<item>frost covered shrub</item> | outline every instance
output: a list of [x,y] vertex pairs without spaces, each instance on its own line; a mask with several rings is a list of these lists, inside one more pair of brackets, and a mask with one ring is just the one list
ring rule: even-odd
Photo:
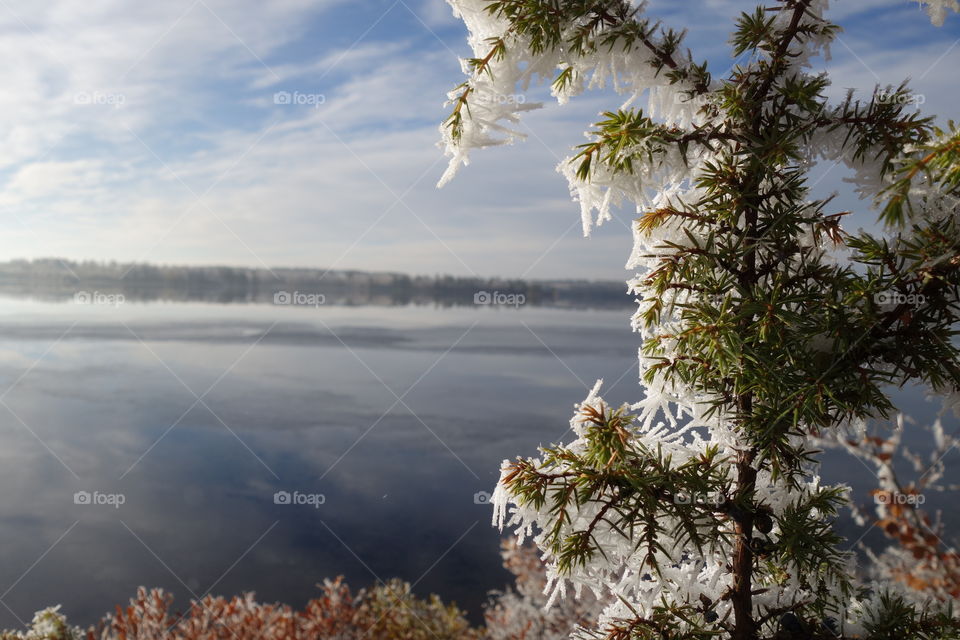
[[395,578],[373,588],[363,600],[359,608],[360,616],[359,628],[364,629],[364,637],[410,640],[475,640],[482,638],[481,632],[470,627],[460,610],[453,604],[445,605],[438,596],[432,595],[426,600],[418,599],[413,595],[408,584]]
[[828,446],[841,447],[874,468],[879,485],[872,493],[872,508],[861,508],[852,503],[853,514],[861,525],[879,528],[890,544],[879,551],[860,545],[871,561],[867,568],[876,578],[911,591],[913,600],[932,599],[956,604],[960,599],[960,555],[948,541],[954,532],[947,531],[939,513],[932,514],[925,506],[926,499],[936,493],[957,491],[960,487],[944,483],[947,470],[945,458],[960,442],[957,437],[946,432],[939,417],[928,429],[934,445],[926,456],[907,449],[903,443],[908,421],[904,416],[899,416],[892,428],[849,438],[823,442]]
[[173,596],[160,589],[148,590],[142,587],[126,607],[119,606],[96,627],[85,631],[69,626],[56,607],[36,613],[31,630],[24,632],[8,631],[0,635],[0,640],[361,640],[472,640],[481,638],[481,632],[471,627],[456,605],[442,603],[435,594],[424,600],[416,598],[408,584],[396,579],[353,594],[340,578],[323,582],[321,595],[307,603],[303,610],[297,611],[286,605],[256,602],[252,594],[228,598],[208,596],[199,601],[193,601],[185,614],[173,610]]
[[509,589],[495,594],[485,611],[486,637],[492,640],[564,640],[579,627],[588,624],[600,614],[604,604],[589,593],[578,599],[568,598],[546,609],[547,596],[544,592],[547,582],[545,568],[535,547],[531,545],[518,545],[515,539],[507,539],[502,542],[501,554],[506,568],[513,574],[516,583]]
[[[615,206],[635,206],[634,248],[626,266],[637,274],[627,285],[639,304],[632,326],[641,335],[640,367],[644,396],[634,404],[612,407],[601,398],[599,382],[570,421],[576,439],[542,449],[539,456],[504,462],[493,500],[495,525],[512,527],[520,540],[532,539],[546,561],[548,606],[589,593],[611,604],[579,637],[757,640],[761,638],[955,638],[960,632],[950,601],[933,599],[888,577],[865,578],[832,524],[849,499],[847,487],[822,483],[818,473],[818,438],[860,432],[862,424],[893,415],[890,386],[916,382],[955,405],[960,387],[960,352],[953,340],[960,311],[960,131],[940,129],[909,105],[916,102],[905,84],[833,103],[824,96],[830,77],[811,71],[810,59],[827,53],[840,28],[825,17],[829,0],[774,0],[738,16],[730,42],[733,55],[747,60],[719,78],[682,47],[684,33],[646,17],[646,3],[623,0],[448,0],[467,27],[474,57],[461,61],[468,78],[449,94],[452,111],[440,130],[450,163],[441,185],[468,161],[470,150],[521,140],[516,125],[524,112],[540,106],[524,100],[496,100],[547,79],[561,105],[592,88],[613,87],[625,100],[596,123],[584,143],[559,167],[580,207],[584,233],[611,218]],[[849,233],[841,224],[846,213],[809,194],[808,173],[818,160],[844,164],[853,170],[856,191],[877,208],[882,233]],[[937,24],[959,5],[952,0],[921,1]]]
[[36,612],[32,620],[30,629],[26,631],[5,631],[0,634],[0,640],[80,640],[86,637],[85,632],[78,628],[69,625],[64,615],[59,612],[60,606],[55,606]]

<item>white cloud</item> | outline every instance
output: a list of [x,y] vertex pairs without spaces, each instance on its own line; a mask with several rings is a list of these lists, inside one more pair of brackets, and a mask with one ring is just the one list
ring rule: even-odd
[[430,27],[442,28],[457,24],[457,20],[453,15],[450,5],[444,0],[422,0],[417,11],[420,18]]
[[[0,52],[6,59],[0,117],[0,205],[14,223],[0,238],[0,254],[10,258],[40,255],[176,262],[329,266],[410,271],[516,275],[620,278],[629,247],[629,213],[587,242],[567,230],[579,215],[554,167],[602,109],[616,107],[619,100],[606,94],[580,97],[563,110],[554,106],[529,115],[525,123],[534,134],[523,145],[476,154],[473,164],[442,192],[433,188],[444,161],[434,146],[445,94],[461,78],[456,58],[399,5],[378,24],[391,32],[387,41],[379,30],[334,49],[316,43],[307,54],[284,54],[310,30],[310,19],[330,4],[286,0],[265,6],[251,1],[185,2],[130,6],[117,0],[89,3],[61,0],[42,10],[30,2],[10,3],[20,18],[0,12]],[[888,83],[924,71],[947,47],[929,39],[907,51],[885,51],[853,30],[843,38],[865,63]],[[959,46],[914,83],[932,110],[950,109],[956,95],[949,74],[956,68]],[[871,89],[876,80],[846,48],[835,46],[836,85]],[[274,90],[322,91],[325,100],[317,109],[272,104]],[[442,26],[439,1],[410,5],[431,28]],[[382,15],[376,6],[362,15],[371,24]],[[730,11],[725,3],[714,3],[717,14]],[[75,104],[79,93],[90,97],[89,104]],[[694,50],[704,34],[691,32]],[[110,104],[110,96],[123,96],[121,105]]]

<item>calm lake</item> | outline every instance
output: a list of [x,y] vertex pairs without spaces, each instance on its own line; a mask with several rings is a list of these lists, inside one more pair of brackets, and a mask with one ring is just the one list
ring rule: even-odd
[[[39,609],[58,602],[74,624],[89,624],[133,595],[138,585],[159,586],[173,592],[181,610],[195,596],[255,591],[259,599],[301,605],[317,592],[315,584],[341,573],[355,589],[395,575],[412,582],[420,594],[434,592],[465,606],[476,620],[488,590],[503,587],[510,577],[498,563],[499,533],[490,526],[490,509],[484,498],[496,481],[501,459],[534,453],[537,446],[566,440],[573,404],[582,400],[597,378],[605,378],[604,397],[615,403],[638,399],[637,336],[628,329],[629,311],[552,310],[539,308],[337,307],[163,303],[117,305],[58,303],[5,299],[0,300],[0,480],[4,489],[0,505],[0,602],[0,627],[17,627]],[[825,475],[863,490],[871,486],[869,470],[838,452],[826,457]],[[899,395],[903,407],[921,419],[935,415],[937,407],[910,390]],[[844,527],[853,540],[863,533],[848,522]]]

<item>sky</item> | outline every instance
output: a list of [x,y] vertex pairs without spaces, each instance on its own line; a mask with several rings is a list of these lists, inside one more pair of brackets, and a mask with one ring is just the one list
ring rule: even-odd
[[[463,79],[457,57],[468,55],[464,29],[442,0],[169,0],[147,3],[130,0],[0,0],[0,221],[0,260],[37,257],[260,267],[297,266],[503,277],[625,279],[632,217],[628,210],[584,240],[577,207],[556,167],[601,111],[619,106],[617,98],[606,93],[588,94],[561,108],[554,104],[529,115],[520,127],[530,136],[523,144],[474,153],[471,164],[441,191],[435,188],[446,162],[436,144],[446,93]],[[832,72],[834,97],[850,87],[865,92],[909,77],[926,113],[955,118],[960,90],[960,15],[950,15],[944,27],[934,27],[913,0],[836,1],[831,16],[846,29],[832,47],[832,59],[816,63]],[[733,64],[726,41],[735,16],[755,3],[730,0],[653,0],[647,13],[689,31],[687,45],[721,77]],[[813,171],[817,194],[847,189],[840,167],[820,166]],[[844,195],[838,201],[865,211],[866,205]]]

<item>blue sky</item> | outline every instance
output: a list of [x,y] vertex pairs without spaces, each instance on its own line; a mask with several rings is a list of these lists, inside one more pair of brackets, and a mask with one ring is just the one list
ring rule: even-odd
[[[588,241],[579,236],[579,213],[555,167],[600,111],[619,104],[607,94],[585,95],[562,109],[552,104],[524,120],[529,139],[521,145],[475,153],[472,164],[440,192],[433,187],[446,164],[435,144],[446,91],[462,80],[456,55],[467,55],[464,30],[441,0],[270,0],[168,0],[158,3],[111,0],[3,0],[0,4],[0,48],[3,56],[0,131],[0,216],[0,259],[47,256],[170,263],[329,267],[490,276],[622,278],[630,243],[629,214],[604,226]],[[960,90],[960,16],[952,14],[943,28],[932,27],[916,3],[906,0],[837,3],[832,15],[846,28],[824,65],[834,73],[834,96],[849,87],[865,90],[911,77],[926,111],[955,118]],[[721,76],[731,63],[725,43],[734,16],[753,2],[652,0],[649,13],[691,30],[687,44]],[[815,173],[818,194],[844,189],[841,168],[821,167]],[[278,91],[301,104],[275,104]],[[847,196],[836,202],[864,208]]]

